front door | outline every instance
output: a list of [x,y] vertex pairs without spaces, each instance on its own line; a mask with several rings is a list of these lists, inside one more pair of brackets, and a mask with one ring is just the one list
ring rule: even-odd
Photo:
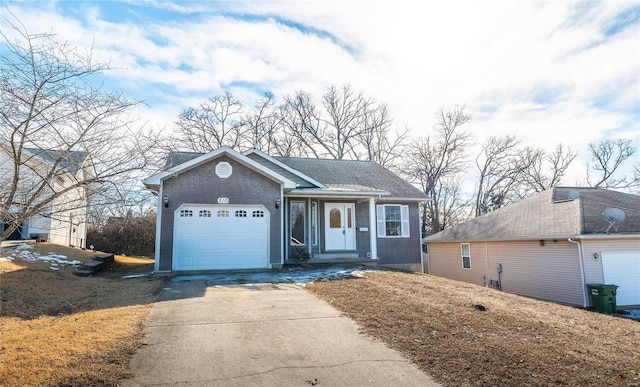
[[355,250],[355,223],[354,204],[350,203],[325,203],[325,250]]

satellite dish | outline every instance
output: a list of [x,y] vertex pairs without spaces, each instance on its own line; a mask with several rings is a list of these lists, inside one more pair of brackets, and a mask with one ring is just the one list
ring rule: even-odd
[[570,190],[568,196],[569,200],[573,200],[579,198],[581,196],[579,191],[575,190]]
[[612,227],[617,231],[619,231],[615,224],[620,224],[626,220],[626,213],[622,209],[616,208],[607,208],[603,213],[604,219],[611,224],[607,228],[605,232],[607,235]]

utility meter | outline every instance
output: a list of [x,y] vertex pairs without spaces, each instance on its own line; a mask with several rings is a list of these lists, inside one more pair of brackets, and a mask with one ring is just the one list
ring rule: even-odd
[[500,273],[502,272],[502,265],[501,263],[497,263],[496,268],[497,272]]

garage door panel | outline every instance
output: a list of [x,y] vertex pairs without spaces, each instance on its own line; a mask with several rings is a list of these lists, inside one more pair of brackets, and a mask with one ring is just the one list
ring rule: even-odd
[[606,252],[602,251],[601,256],[605,284],[613,284],[618,286],[616,297],[616,301],[618,305],[640,305],[640,255],[636,252]]
[[[269,223],[268,214],[262,206],[249,206],[237,207],[206,205],[184,206],[175,213],[174,250],[174,270],[202,270],[268,268]],[[187,213],[190,209],[192,216],[180,216]],[[204,213],[212,216],[198,216]]]

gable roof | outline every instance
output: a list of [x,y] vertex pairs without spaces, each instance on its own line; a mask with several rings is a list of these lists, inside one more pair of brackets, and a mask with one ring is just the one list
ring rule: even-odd
[[[558,238],[579,235],[605,235],[609,227],[609,234],[623,235],[628,234],[640,234],[640,196],[598,188],[564,187],[555,187],[478,217],[461,224],[424,238],[424,242],[499,240],[517,240]],[[620,208],[626,212],[627,218],[624,222],[613,227],[602,217],[606,208]],[[575,200],[570,198],[579,195]]]
[[[164,171],[155,174],[143,180],[143,184],[150,190],[157,192],[161,183],[164,179],[172,177],[215,159],[225,155],[263,175],[279,182],[283,184],[284,188],[292,189],[296,187],[295,183],[287,178],[243,155],[227,147],[222,147],[214,151],[205,154],[188,152],[183,155],[169,155],[168,159],[177,160],[187,160],[183,162],[175,165]],[[166,165],[170,165],[168,161]]]
[[[384,167],[374,162],[364,161],[284,157],[273,157],[256,150],[252,150],[244,153],[248,157],[267,168],[290,179],[296,183],[296,189],[294,193],[322,195],[346,195],[350,194],[383,196],[393,199],[400,199],[421,201],[427,198],[426,194]],[[172,152],[167,159],[166,166],[172,168],[201,156],[201,153],[187,152]]]
[[57,168],[61,171],[70,173],[74,175],[81,169],[84,162],[87,158],[87,152],[81,151],[61,150],[57,150],[34,148],[24,148],[24,150],[31,155],[36,157],[47,164],[52,165],[57,162],[58,162]]

